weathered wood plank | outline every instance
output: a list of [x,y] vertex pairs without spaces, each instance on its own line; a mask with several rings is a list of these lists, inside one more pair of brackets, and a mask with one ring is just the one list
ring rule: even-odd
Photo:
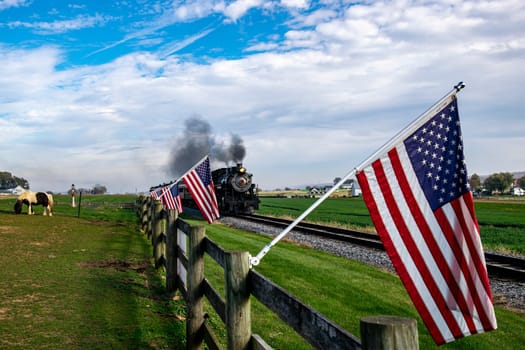
[[224,249],[222,248],[216,243],[207,237],[205,239],[205,250],[220,266],[224,268]]
[[217,291],[213,287],[207,279],[204,279],[202,286],[204,295],[206,296],[212,306],[219,316],[224,323],[226,319],[225,312],[226,314],[225,307],[225,302]]
[[268,345],[260,336],[256,334],[252,334],[251,341],[251,350],[273,350],[273,348]]
[[177,220],[177,229],[179,229],[187,234],[189,234],[191,231],[191,226],[186,221],[182,220]]
[[206,322],[203,324],[203,328],[204,340],[206,343],[208,349],[211,350],[221,350],[220,344],[218,340],[212,330],[208,325]]
[[250,290],[253,295],[267,307],[275,313],[313,346],[318,349],[329,349],[333,350],[354,349],[361,349],[360,340],[306,304],[289,294],[285,290],[254,270],[251,270],[249,274]]

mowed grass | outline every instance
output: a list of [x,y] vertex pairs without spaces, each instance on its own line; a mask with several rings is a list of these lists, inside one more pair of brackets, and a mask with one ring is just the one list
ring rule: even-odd
[[[76,217],[77,211],[59,198],[54,217],[42,217],[42,207],[34,208],[38,215],[29,216],[25,214],[17,215],[12,214],[14,199],[0,199],[0,349],[149,349],[184,348],[184,301],[174,301],[166,295],[162,280],[152,266],[150,242],[136,227],[137,217],[132,209],[120,209],[110,205],[99,214],[100,208],[82,208],[80,219]],[[122,201],[127,199],[104,196],[106,201]],[[94,200],[103,200],[95,196]]]
[[[68,207],[70,198],[57,196],[56,214],[54,218],[11,214],[14,200],[0,200],[0,263],[3,268],[0,274],[0,348],[15,349],[147,349],[184,349],[184,301],[170,299],[164,293],[164,282],[152,268],[150,242],[138,230],[136,217],[132,210],[122,208],[118,203],[135,200],[104,196],[83,199],[80,218],[76,217],[77,209]],[[397,276],[356,262],[284,241],[275,246],[255,269],[260,272],[359,338],[359,318],[372,315],[393,315],[415,318],[418,322],[420,349],[437,349],[416,312]],[[466,338],[438,348],[443,349],[525,349],[525,316],[496,306],[499,330]],[[310,349],[310,345],[252,297],[252,331],[262,336],[274,349]],[[246,232],[217,224],[205,225],[209,237],[228,250],[245,250],[255,255],[270,241],[270,237]],[[208,256],[205,269],[206,276],[218,290],[223,291],[223,271]],[[222,323],[208,305],[209,321],[223,340],[224,334]],[[194,224],[203,225],[203,221],[189,220]]]
[[[496,306],[496,312],[499,328],[494,331],[464,338],[439,347],[435,345],[397,276],[391,273],[367,266],[359,262],[339,257],[285,241],[278,242],[255,269],[356,336],[360,337],[359,322],[361,318],[373,315],[393,315],[417,319],[420,349],[525,349],[525,315]],[[277,317],[252,297],[252,331],[261,335],[274,349],[311,349],[311,347]],[[271,237],[249,233],[220,225],[206,225],[206,234],[226,250],[238,250],[249,251],[253,257],[270,241]],[[218,290],[222,290],[223,271],[212,259],[207,258],[205,264],[205,275]],[[217,316],[208,308],[211,320],[219,334],[223,335]]]
[[[509,201],[497,200],[485,201],[475,201],[475,209],[480,227],[480,232],[484,249],[516,254],[525,256],[525,201]],[[340,225],[360,230],[373,231],[373,224],[365,204],[362,198],[329,198],[311,213],[305,220],[309,221]],[[256,213],[264,215],[282,216],[296,218],[306,210],[316,200],[308,198],[275,198],[261,197],[260,210]]]

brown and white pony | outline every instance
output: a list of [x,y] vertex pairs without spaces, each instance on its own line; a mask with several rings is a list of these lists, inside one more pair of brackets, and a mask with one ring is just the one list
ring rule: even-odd
[[38,192],[26,191],[19,196],[14,206],[14,210],[16,214],[20,214],[22,211],[22,207],[25,203],[28,207],[28,215],[33,215],[34,213],[32,206],[35,205],[43,205],[44,209],[43,215],[53,216],[53,195],[42,192]]

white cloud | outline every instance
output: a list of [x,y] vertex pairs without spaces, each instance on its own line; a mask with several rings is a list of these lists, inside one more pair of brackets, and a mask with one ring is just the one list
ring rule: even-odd
[[29,0],[0,0],[0,11],[8,8],[15,7],[27,6],[27,5],[32,2]]
[[69,31],[95,27],[103,25],[112,18],[110,17],[97,14],[93,16],[78,16],[74,19],[49,22],[32,22],[14,21],[7,23],[8,27],[14,29],[18,27],[28,28],[33,30],[37,33],[43,35],[64,33]]
[[177,21],[189,21],[205,17],[212,13],[219,12],[223,11],[225,7],[224,1],[206,0],[196,0],[192,1],[188,1],[181,4],[174,3],[173,13],[174,11],[174,16]]
[[246,12],[252,8],[260,6],[263,4],[263,0],[237,0],[226,6],[224,10],[224,14],[230,19],[235,22],[236,20],[245,15]]
[[281,0],[281,5],[286,7],[297,8],[305,9],[309,7],[310,0]]
[[[65,53],[57,46],[29,50],[0,46],[0,129],[9,131],[0,141],[0,155],[5,169],[30,180],[34,188],[66,190],[71,182],[87,188],[101,182],[112,192],[142,190],[170,179],[165,170],[172,143],[182,133],[184,120],[196,113],[209,121],[217,134],[226,135],[233,132],[242,136],[247,147],[246,166],[263,189],[317,182],[331,182],[334,177],[342,176],[459,81],[464,80],[467,85],[459,97],[469,172],[483,173],[522,170],[523,157],[517,146],[525,143],[523,115],[524,47],[525,28],[517,26],[522,19],[520,2],[501,1],[514,11],[501,20],[501,8],[493,3],[466,1],[451,9],[452,3],[434,3],[429,11],[407,2],[394,1],[347,7],[346,11],[333,12],[332,8],[316,17],[301,16],[279,42],[279,36],[249,46],[250,55],[240,59],[212,59],[200,64],[178,56],[144,52],[125,55],[105,65],[56,70]],[[228,12],[232,20],[238,19],[258,2],[235,3],[239,8],[220,7],[221,3],[209,1],[198,12],[196,3],[187,3],[187,18],[218,10]],[[316,24],[303,30],[300,23]],[[421,23],[433,24],[432,28],[421,28]]]
[[251,46],[245,49],[245,51],[251,52],[249,51],[271,51],[279,48],[279,46],[277,43],[273,43],[268,42],[264,43],[259,43]]

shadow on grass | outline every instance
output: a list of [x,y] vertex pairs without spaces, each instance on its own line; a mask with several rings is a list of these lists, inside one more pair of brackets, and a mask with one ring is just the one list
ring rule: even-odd
[[[135,349],[144,349],[185,348],[185,307],[182,300],[175,300],[166,293],[164,284],[160,272],[154,269],[150,257],[146,254],[141,258],[137,258],[135,254],[129,254],[128,257],[84,262],[78,264],[87,270],[90,283],[84,310],[84,321],[92,330],[92,334],[78,344],[81,347],[91,348],[101,340],[110,348]],[[97,339],[96,333],[104,334],[103,339]],[[118,244],[112,240],[108,244],[109,251],[112,244]],[[111,256],[109,254],[102,253],[101,256]]]

